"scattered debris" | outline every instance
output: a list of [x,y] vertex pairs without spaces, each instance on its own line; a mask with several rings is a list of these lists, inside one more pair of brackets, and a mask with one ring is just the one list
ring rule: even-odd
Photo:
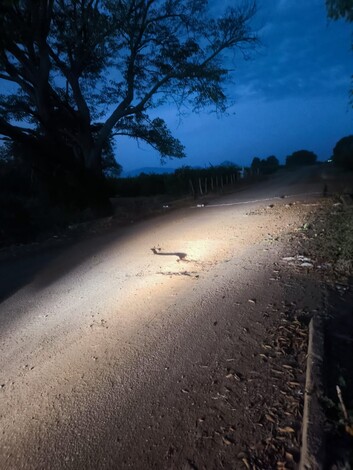
[[297,256],[293,256],[283,257],[282,260],[288,263],[288,264],[304,268],[313,268],[314,266],[312,259],[302,255],[295,255]]
[[348,194],[342,194],[340,197],[341,200],[343,204],[343,206],[347,207],[348,206],[352,206],[353,204],[353,200],[352,195]]
[[307,262],[304,262],[299,265],[302,267],[312,268],[315,266],[311,263]]

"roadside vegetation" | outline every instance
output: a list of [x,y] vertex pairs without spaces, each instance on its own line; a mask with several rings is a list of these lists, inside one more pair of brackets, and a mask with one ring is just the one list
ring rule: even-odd
[[185,166],[178,169],[172,174],[148,174],[142,173],[137,177],[110,179],[110,185],[111,189],[115,195],[125,197],[152,196],[165,194],[175,196],[173,197],[190,195],[196,198],[205,194],[222,190],[224,186],[234,185],[240,179],[245,176],[250,176],[251,172],[249,169],[243,170],[238,166],[234,164],[229,163],[224,165],[212,166],[202,169]]
[[[161,208],[164,201],[187,198],[197,199],[209,194],[217,194],[237,188],[243,180],[253,181],[263,174],[248,168],[242,169],[238,166],[229,162],[227,164],[200,169],[185,167],[178,169],[172,174],[148,174],[142,173],[137,177],[123,178],[118,177],[119,167],[113,173],[111,166],[104,179],[104,190],[112,204],[112,210],[104,215],[122,214],[128,204],[129,210],[128,220],[142,214],[135,214],[136,210],[146,210],[150,204],[152,209]],[[43,195],[40,188],[33,180],[30,166],[19,163],[17,159],[9,158],[0,159],[0,218],[2,222],[0,229],[0,246],[16,243],[25,243],[61,230],[69,225],[82,223],[95,219],[96,215],[91,206],[83,205],[79,207],[75,204],[70,202],[70,194],[67,194],[67,203],[53,206]],[[131,205],[130,198],[136,198],[136,204]],[[140,198],[144,198],[143,205]]]
[[[74,185],[71,191],[66,187],[65,202],[54,204],[47,196],[47,190],[39,182],[30,164],[21,158],[21,146],[7,144],[0,153],[0,218],[1,222],[0,233],[0,246],[30,242],[40,238],[44,238],[73,224],[78,224],[98,218],[95,209],[95,195],[89,200],[89,188],[85,185]],[[151,202],[154,210],[165,202],[181,198],[191,198],[196,199],[211,194],[219,194],[225,191],[236,190],[245,182],[253,184],[283,168],[275,155],[264,158],[254,157],[250,167],[241,167],[234,163],[227,161],[222,164],[205,168],[180,167],[171,174],[150,174],[142,173],[138,176],[125,178],[119,177],[123,168],[115,161],[113,150],[107,146],[104,156],[104,176],[101,180],[101,190],[111,205],[109,210],[101,212],[100,217],[123,213],[125,209],[125,198],[154,198]],[[298,151],[287,157],[285,168],[291,169],[317,162],[317,157],[312,151]],[[343,139],[335,146],[334,154],[339,155],[339,150],[343,148],[346,156],[346,146],[342,145],[347,140]],[[341,165],[342,159],[334,158],[334,165]],[[133,206],[129,219],[135,215]],[[141,204],[137,204],[141,213]],[[350,156],[343,161],[350,161]],[[145,201],[142,206],[147,207]],[[159,202],[154,199],[160,198]]]
[[325,431],[326,449],[326,468],[339,469],[353,468],[353,374],[352,369],[353,347],[353,322],[352,309],[353,295],[351,289],[353,273],[353,182],[343,194],[334,194],[320,205],[319,209],[306,225],[306,238],[305,249],[321,268],[320,276],[327,290],[328,306],[327,312],[319,312],[323,322],[324,339],[323,390],[319,391],[319,397],[326,421]]

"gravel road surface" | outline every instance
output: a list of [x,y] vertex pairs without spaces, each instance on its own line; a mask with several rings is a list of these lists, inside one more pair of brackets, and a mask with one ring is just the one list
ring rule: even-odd
[[3,286],[0,318],[0,469],[75,469],[125,468],[144,469],[246,468],[247,461],[242,449],[257,431],[254,417],[261,407],[261,396],[272,397],[266,375],[261,378],[260,388],[252,387],[251,377],[264,373],[257,367],[259,347],[272,324],[275,325],[287,298],[315,309],[322,300],[313,286],[305,282],[305,275],[296,284],[287,272],[282,257],[295,255],[285,235],[298,229],[322,192],[324,181],[318,170],[310,168],[276,175],[267,181],[239,192],[215,199],[204,207],[188,207],[86,240],[56,252],[43,250],[22,258],[3,260],[0,269]]

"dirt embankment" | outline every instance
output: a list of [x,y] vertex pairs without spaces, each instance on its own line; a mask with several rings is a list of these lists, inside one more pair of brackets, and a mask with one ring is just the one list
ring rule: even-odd
[[[292,247],[291,255],[282,259],[294,270],[302,268],[307,269],[308,282],[316,282],[317,288],[321,290],[324,301],[321,310],[310,312],[307,321],[313,316],[320,320],[315,324],[320,326],[320,331],[313,334],[323,335],[323,354],[321,366],[317,372],[322,376],[315,378],[316,382],[322,384],[321,388],[313,391],[318,400],[325,423],[324,428],[320,429],[319,419],[309,424],[309,438],[322,441],[317,446],[321,454],[314,457],[326,470],[340,470],[352,468],[353,463],[353,308],[352,278],[353,274],[353,201],[351,195],[338,192],[313,204],[307,215],[305,223],[296,231],[286,235],[287,245]],[[293,348],[301,353],[301,347]],[[307,327],[303,331],[307,335]]]
[[347,194],[337,194],[321,203],[314,215],[310,219],[307,226],[305,245],[308,251],[321,267],[320,277],[323,287],[327,293],[327,301],[326,310],[321,313],[322,321],[322,331],[324,343],[324,352],[322,374],[323,389],[318,391],[318,396],[326,421],[325,431],[322,436],[325,453],[323,460],[326,469],[336,470],[353,468],[353,305],[353,292],[352,288],[353,270],[353,198]]

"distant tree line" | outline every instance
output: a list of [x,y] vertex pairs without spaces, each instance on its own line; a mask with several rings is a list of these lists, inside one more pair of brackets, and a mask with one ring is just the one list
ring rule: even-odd
[[[41,191],[45,191],[39,183],[31,165],[12,155],[22,151],[22,146],[15,143],[0,147],[0,244],[29,241],[38,235],[63,227],[75,221],[83,221],[93,216],[84,212],[75,206],[68,212],[66,208],[59,205],[48,210],[41,197]],[[192,168],[185,166],[178,169],[172,174],[142,174],[133,178],[120,178],[121,168],[115,161],[113,154],[108,147],[103,160],[106,174],[106,191],[109,197],[136,197],[143,196],[168,195],[176,197],[191,194],[198,197],[211,192],[219,192],[236,184],[243,175],[256,177],[273,173],[280,168],[279,160],[275,156],[271,156],[264,159],[254,157],[250,167],[245,169],[229,162],[225,164],[201,169]],[[332,160],[336,166],[353,171],[353,135],[342,138],[338,141],[333,150]],[[317,161],[317,157],[312,151],[301,150],[293,153],[287,157],[285,167],[290,168],[303,165],[311,165]],[[71,198],[68,194],[68,203]]]
[[[348,170],[353,171],[353,135],[349,135],[342,138],[336,143],[333,149],[333,153],[330,159],[334,164],[336,166]],[[314,152],[306,150],[299,150],[286,157],[286,167],[291,168],[299,166],[311,165],[317,163],[317,156]]]
[[127,197],[152,196],[165,194],[174,196],[193,195],[195,198],[212,192],[221,191],[227,186],[235,184],[239,178],[240,167],[234,164],[213,166],[202,169],[197,169],[186,166],[181,167],[171,174],[149,174],[141,173],[139,176],[126,178],[110,178],[110,185],[111,193],[118,196]]
[[276,172],[279,168],[280,167],[279,160],[274,156],[269,156],[269,157],[265,159],[261,159],[257,157],[254,157],[251,164],[251,170],[256,174],[264,174],[262,175],[270,174]]

